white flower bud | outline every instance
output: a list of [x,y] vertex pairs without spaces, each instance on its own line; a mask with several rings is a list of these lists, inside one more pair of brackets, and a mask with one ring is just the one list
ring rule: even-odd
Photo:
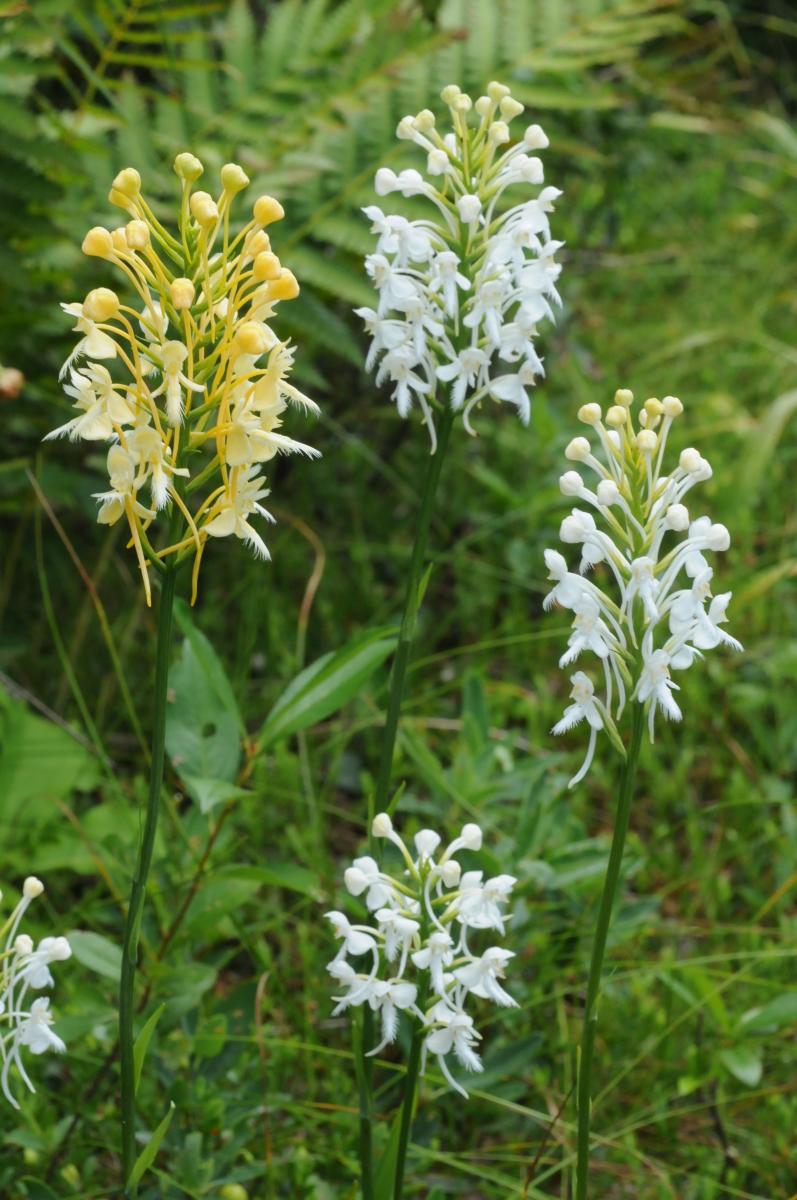
[[60,936],[55,938],[50,947],[50,957],[52,961],[66,961],[71,957],[72,953],[71,945],[66,937]]
[[509,122],[524,111],[524,105],[508,94],[500,101],[500,112],[505,121]]
[[450,160],[446,151],[440,148],[435,148],[429,152],[427,159],[427,167],[429,174],[435,176],[447,173],[450,167]]
[[449,888],[454,888],[459,884],[461,876],[461,868],[459,863],[455,860],[451,859],[441,866],[441,877],[445,886]]
[[435,126],[436,121],[434,113],[430,109],[425,109],[420,111],[414,119],[414,126],[417,131],[422,134],[428,134]]
[[730,534],[726,526],[720,523],[714,523],[711,526],[707,535],[707,543],[709,548],[714,551],[727,551],[730,545]]
[[493,103],[488,96],[482,95],[474,102],[474,109],[479,116],[484,117],[489,113]]
[[636,435],[636,443],[639,449],[644,453],[650,453],[654,451],[658,443],[658,439],[656,434],[653,430],[647,429],[643,429]]
[[682,470],[690,474],[697,473],[700,469],[700,465],[703,460],[698,450],[692,447],[683,450],[679,458],[679,465]]
[[599,482],[596,489],[596,494],[600,503],[605,506],[609,507],[617,503],[620,498],[620,493],[617,485],[613,480],[605,479]]
[[605,419],[607,425],[615,429],[620,428],[625,425],[627,417],[627,409],[621,405],[613,405],[607,411]]
[[533,150],[539,150],[547,148],[549,144],[549,139],[539,124],[533,124],[527,128],[524,134],[524,143],[527,148]]
[[645,401],[644,408],[650,418],[661,416],[665,412],[661,401],[656,398],[650,398]]
[[465,113],[469,111],[472,107],[472,100],[466,93],[460,92],[452,103],[451,108],[455,111]]
[[435,831],[428,829],[422,829],[415,834],[414,841],[416,849],[420,858],[424,859],[429,858],[433,855],[440,842],[440,837]]
[[503,145],[510,141],[510,133],[508,125],[505,121],[495,121],[489,126],[488,133],[489,140],[495,145]]
[[496,103],[501,101],[510,95],[510,88],[496,81],[491,81],[487,86],[486,91],[491,100]]
[[355,896],[360,896],[369,884],[369,880],[360,868],[353,866],[345,870],[344,875],[344,883],[349,893]]
[[690,521],[688,510],[683,504],[678,503],[669,506],[665,515],[665,523],[668,528],[674,531],[681,532],[688,528]]
[[468,823],[463,826],[460,837],[465,848],[472,851],[477,851],[481,849],[483,838],[482,828],[477,823]]
[[411,140],[415,132],[415,118],[411,115],[405,115],[399,122],[396,129],[396,137],[401,140]]
[[454,84],[450,84],[443,88],[440,94],[444,103],[450,106],[460,94],[460,89],[458,85]]
[[44,892],[44,885],[41,880],[34,876],[29,876],[24,880],[23,887],[23,894],[26,899],[32,899],[37,897]]
[[585,461],[591,454],[591,447],[587,438],[583,437],[575,437],[570,441],[565,449],[565,457],[571,461]]
[[391,168],[383,167],[377,170],[374,182],[374,187],[377,195],[382,196],[393,192],[397,189],[398,183],[398,178],[395,172]]
[[602,411],[599,405],[595,403],[589,403],[581,406],[578,410],[577,415],[580,421],[589,425],[596,425],[601,421],[602,415]]
[[626,389],[618,389],[615,393],[614,400],[616,405],[621,405],[626,409],[631,407],[634,398],[632,390]]
[[15,952],[20,955],[27,955],[33,952],[34,944],[32,938],[26,934],[19,934],[15,939],[13,946]]
[[372,832],[374,837],[387,837],[393,832],[393,825],[390,817],[387,813],[383,812],[375,815],[372,824]]
[[480,198],[472,194],[467,194],[457,199],[456,206],[461,220],[466,223],[470,223],[476,220],[480,215],[482,206]]
[[683,404],[676,396],[665,396],[661,402],[663,411],[666,416],[670,418],[674,418],[680,415],[683,411]]
[[567,471],[559,478],[559,484],[561,492],[566,496],[574,497],[579,495],[583,489],[583,482],[581,477],[576,471]]

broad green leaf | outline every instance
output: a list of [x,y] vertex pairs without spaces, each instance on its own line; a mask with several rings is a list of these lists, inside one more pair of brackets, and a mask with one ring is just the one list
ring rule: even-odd
[[302,671],[291,683],[273,707],[261,729],[259,743],[261,749],[324,719],[341,708],[358,694],[365,682],[395,649],[398,640],[392,630],[379,629],[356,638],[341,650],[324,655]]
[[103,936],[90,931],[75,930],[68,932],[68,939],[76,960],[96,973],[116,982],[120,977],[122,955],[120,947]]
[[94,786],[98,777],[99,765],[94,755],[62,728],[28,711],[25,705],[11,699],[0,687],[0,789],[4,820],[8,821],[18,812],[31,806],[39,808],[49,807],[53,799],[67,796],[76,789],[84,790]]
[[175,1019],[196,1008],[204,994],[214,986],[217,978],[216,968],[204,963],[184,962],[174,966],[162,966],[154,973],[157,996],[165,1000],[167,1019]]
[[59,1200],[58,1195],[44,1182],[29,1176],[25,1176],[19,1179],[19,1184],[24,1186],[24,1191],[22,1194],[29,1200]]
[[134,1068],[135,1090],[138,1090],[141,1073],[146,1055],[152,1036],[165,1008],[165,1004],[161,1003],[152,1013],[140,1031],[134,1043]]
[[171,668],[169,676],[169,700],[166,724],[166,747],[175,768],[182,776],[231,782],[235,779],[241,755],[240,718],[220,663],[203,635],[194,630],[183,642],[181,655]]
[[242,734],[246,732],[234,691],[222,663],[208,638],[193,624],[190,614],[190,610],[184,601],[178,599],[175,604],[175,618],[180,630],[191,645],[198,660],[201,664],[204,672],[225,710],[235,717]]
[[741,1082],[750,1087],[756,1086],[761,1080],[763,1068],[761,1050],[759,1046],[747,1045],[741,1045],[723,1049],[718,1056],[720,1061],[731,1074]]
[[742,1016],[739,1022],[739,1031],[746,1033],[757,1033],[774,1032],[786,1027],[797,1023],[797,992],[786,992],[761,1007],[750,1010]]
[[153,1163],[165,1135],[171,1122],[175,1109],[175,1104],[171,1101],[166,1115],[155,1130],[144,1148],[136,1160],[127,1182],[128,1188],[136,1186]]
[[260,885],[259,880],[242,878],[227,874],[222,877],[212,876],[203,882],[187,913],[184,923],[185,930],[210,929],[221,919],[233,910],[241,908],[257,891]]
[[252,797],[253,793],[226,780],[201,778],[183,774],[182,779],[186,789],[199,806],[201,812],[206,813],[216,806],[238,798]]
[[229,878],[241,880],[251,880],[262,886],[274,887],[296,892],[318,901],[321,896],[318,877],[315,873],[302,866],[292,863],[276,863],[265,865],[232,865],[222,868],[214,874],[214,878]]

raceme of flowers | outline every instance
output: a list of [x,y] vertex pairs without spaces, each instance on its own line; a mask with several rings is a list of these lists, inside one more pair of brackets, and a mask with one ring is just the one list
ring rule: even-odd
[[[562,553],[548,549],[544,557],[554,586],[544,601],[546,609],[556,604],[573,612],[573,628],[559,666],[568,667],[588,651],[600,667],[599,685],[581,668],[572,675],[571,703],[552,731],[559,735],[586,720],[590,731],[586,758],[570,786],[583,779],[592,761],[598,732],[604,730],[621,753],[626,753],[617,725],[628,698],[646,706],[648,729],[652,741],[657,713],[672,721],[682,719],[672,672],[687,669],[707,651],[723,644],[742,650],[740,643],[723,630],[731,592],[713,594],[713,570],[705,553],[727,550],[731,542],[727,527],[686,506],[692,487],[712,477],[711,465],[694,447],[683,450],[676,464],[664,474],[664,459],[670,427],[683,411],[682,401],[672,396],[645,401],[634,424],[632,392],[620,389],[604,418],[599,404],[585,404],[578,418],[595,432],[596,446],[583,436],[575,437],[566,448],[565,457],[596,477],[587,481],[573,468],[560,477],[561,493],[578,503],[560,525],[562,543],[582,548],[578,573],[571,571]],[[602,568],[595,580],[586,576],[595,566]]]
[[[270,328],[277,304],[298,295],[298,282],[273,251],[265,228],[285,215],[279,202],[266,194],[254,200],[251,219],[236,233],[231,226],[232,203],[250,182],[240,166],[229,162],[222,169],[218,198],[193,187],[205,168],[193,154],[181,153],[173,166],[182,186],[176,235],[161,223],[142,194],[139,172],[129,167],[117,174],[108,198],[131,218],[116,229],[93,227],[84,238],[83,251],[106,262],[125,277],[127,300],[106,286],[93,289],[83,301],[62,305],[80,338],[61,370],[66,392],[78,414],[47,436],[108,443],[109,490],[97,494],[100,524],[127,521],[149,604],[149,567],[161,568],[168,556],[194,557],[193,598],[207,537],[238,536],[263,559],[270,554],[251,517],[273,519],[261,503],[268,494],[262,465],[279,453],[300,453],[316,458],[318,451],[281,433],[282,417],[290,403],[317,414],[317,405],[288,382],[295,351]],[[151,526],[166,513],[167,531],[162,546],[153,547]]]
[[482,870],[463,871],[454,855],[463,850],[479,850],[483,834],[478,824],[466,824],[461,833],[435,858],[442,841],[436,832],[424,828],[414,836],[416,855],[414,859],[385,812],[374,817],[373,836],[389,840],[400,850],[406,868],[401,875],[386,873],[370,855],[357,858],[343,876],[349,893],[363,897],[372,922],[352,924],[342,911],[326,913],[341,947],[327,969],[340,990],[334,1014],[367,1003],[381,1018],[381,1041],[370,1053],[377,1054],[396,1039],[401,1011],[423,1024],[422,1065],[432,1053],[449,1084],[463,1095],[468,1095],[452,1075],[447,1058],[452,1053],[461,1066],[474,1073],[483,1070],[477,1047],[481,1038],[465,1005],[473,997],[507,1007],[516,1003],[500,984],[513,953],[487,939],[488,944],[476,953],[468,939],[492,931],[503,936],[505,918],[502,912],[516,880],[506,873],[484,880]]
[[[475,103],[454,84],[441,93],[451,112],[452,130],[441,135],[430,110],[401,119],[396,136],[415,142],[427,153],[427,171],[378,169],[374,188],[380,197],[396,192],[405,197],[421,196],[431,203],[428,217],[414,221],[372,205],[363,209],[378,239],[375,252],[366,257],[365,265],[378,293],[377,307],[357,309],[372,339],[366,367],[378,361],[377,382],[389,379],[399,414],[405,418],[417,402],[436,448],[434,410],[441,390],[453,410],[462,412],[466,429],[473,434],[469,418],[474,407],[487,398],[514,406],[525,424],[530,416],[529,389],[545,371],[534,344],[540,321],[553,318],[552,304],[560,303],[555,284],[561,269],[554,257],[562,243],[550,239],[549,215],[561,191],[543,184],[543,163],[536,153],[549,144],[539,124],[528,127],[520,140],[514,140],[509,125],[524,109],[505,86],[494,81]],[[503,193],[518,184],[517,201],[507,208]],[[468,119],[472,108],[479,121]]]
[[49,997],[35,994],[53,985],[50,964],[67,960],[72,952],[66,937],[43,937],[36,946],[27,934],[19,932],[20,923],[31,902],[43,892],[44,888],[40,880],[31,876],[24,881],[22,898],[0,929],[0,1008],[0,1087],[6,1098],[15,1109],[20,1107],[10,1089],[10,1072],[13,1067],[31,1092],[36,1091],[23,1064],[21,1052],[23,1048],[36,1056],[51,1050],[61,1053],[65,1050],[65,1042],[52,1030],[53,1016],[49,1010]]

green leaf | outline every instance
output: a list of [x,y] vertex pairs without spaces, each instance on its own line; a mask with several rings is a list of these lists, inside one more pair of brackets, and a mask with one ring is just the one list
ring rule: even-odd
[[787,992],[778,997],[761,1007],[752,1009],[743,1015],[739,1022],[739,1032],[754,1033],[775,1032],[786,1026],[797,1023],[797,992]]
[[356,638],[341,650],[324,655],[302,671],[291,683],[273,707],[261,729],[258,745],[262,749],[281,739],[324,719],[341,708],[357,695],[368,678],[388,657],[395,649],[398,640],[391,630],[379,629]]
[[148,1048],[155,1029],[165,1009],[165,1004],[161,1003],[153,1012],[147,1020],[137,1037],[134,1044],[134,1068],[135,1090],[138,1090],[141,1073]]
[[190,644],[209,682],[226,711],[236,718],[242,735],[246,732],[244,723],[239,710],[235,694],[224,667],[208,638],[193,624],[188,606],[178,598],[175,603],[175,616],[176,622],[184,636]]
[[224,804],[231,800],[246,797],[252,797],[253,793],[226,780],[201,778],[183,774],[182,779],[185,786],[191,796],[199,806],[201,812],[206,813],[219,804]]
[[20,1178],[19,1183],[24,1186],[24,1194],[28,1200],[59,1200],[57,1195],[45,1182],[28,1176]]
[[387,1145],[380,1156],[374,1178],[374,1184],[375,1200],[393,1200],[394,1192],[394,1180],[400,1135],[401,1121],[401,1111],[399,1111],[392,1122]]
[[259,880],[242,878],[235,874],[226,874],[221,877],[214,875],[205,881],[191,904],[183,926],[187,930],[195,930],[201,926],[206,932],[230,912],[243,906],[259,889],[260,884]]
[[120,976],[122,955],[121,950],[117,945],[101,935],[90,931],[72,930],[67,935],[74,956],[77,961],[102,976],[117,982]]
[[280,888],[307,896],[315,900],[320,900],[321,896],[318,877],[314,872],[294,863],[277,863],[262,865],[230,865],[215,872],[214,878],[229,878],[241,880],[254,880],[258,885]]
[[750,1087],[756,1086],[761,1081],[763,1067],[761,1050],[759,1046],[741,1045],[724,1049],[718,1055],[719,1059],[728,1071],[741,1082]]
[[148,1142],[136,1160],[127,1182],[128,1188],[135,1187],[152,1164],[170,1124],[175,1110],[175,1103],[171,1101],[166,1115],[151,1136]]
[[169,701],[166,722],[166,747],[175,769],[187,778],[233,782],[240,762],[241,720],[229,682],[220,662],[207,639],[198,630],[188,626],[184,615],[178,615],[178,623],[187,630],[180,657],[169,672]]
[[96,758],[62,728],[29,712],[24,704],[14,701],[0,687],[0,788],[4,820],[9,821],[20,810],[28,811],[29,807],[49,808],[53,799],[67,796],[76,789],[88,789],[96,783],[99,768]]

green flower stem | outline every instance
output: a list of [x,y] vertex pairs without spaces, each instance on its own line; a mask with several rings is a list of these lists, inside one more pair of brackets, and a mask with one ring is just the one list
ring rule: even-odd
[[[437,425],[437,445],[435,453],[429,457],[421,492],[397,649],[391,674],[386,719],[382,737],[379,767],[374,795],[369,803],[369,846],[374,854],[371,826],[375,813],[388,810],[393,761],[406,677],[420,604],[419,591],[425,563],[430,528],[445,453],[456,414],[447,406]],[[373,1013],[366,1007],[363,1016],[361,1040],[357,1034],[354,1053],[362,1058],[359,1074],[359,1145],[361,1176],[361,1189],[363,1200],[374,1200],[373,1145],[372,1131],[373,1121],[372,1080],[373,1060],[366,1055],[373,1042]],[[414,1079],[409,1094],[414,1097]]]
[[605,948],[618,886],[644,725],[644,705],[633,700],[633,724],[630,744],[622,770],[614,831],[593,942],[585,1006],[578,1071],[577,1100],[578,1131],[575,1200],[587,1200],[588,1189],[593,1051],[597,1027],[597,1002],[601,979]]
[[428,538],[442,466],[455,415],[449,405],[441,415],[437,429],[437,451],[429,458],[422,488],[399,636],[399,640],[391,675],[388,703],[372,812],[370,816],[387,809],[396,739],[404,692],[405,679],[414,637],[420,603],[419,590],[424,570]]
[[[394,1179],[393,1200],[402,1200],[407,1151],[412,1123],[414,1116],[419,1068],[424,1036],[423,1026],[416,1020],[405,1077],[400,1126]],[[426,1000],[425,994],[419,994],[419,1007],[423,1010]]]
[[145,820],[131,892],[123,941],[119,999],[119,1034],[121,1069],[121,1109],[122,1153],[124,1196],[131,1198],[137,1194],[137,1186],[126,1187],[135,1161],[135,1090],[133,1036],[135,973],[142,916],[157,827],[164,770],[167,687],[176,576],[176,570],[170,566],[164,571],[158,610],[151,757],[148,799]]

